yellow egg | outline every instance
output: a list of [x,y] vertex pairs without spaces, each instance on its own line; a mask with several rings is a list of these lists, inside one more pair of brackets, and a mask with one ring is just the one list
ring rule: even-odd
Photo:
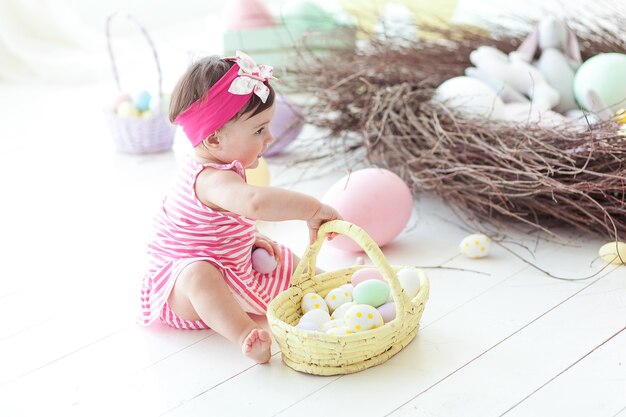
[[613,242],[615,241],[604,244],[599,250],[599,256],[604,260],[609,263],[616,264],[626,264],[626,243],[622,242]]
[[264,159],[261,156],[257,167],[252,169],[246,169],[246,175],[247,183],[251,185],[260,186],[265,186],[269,185],[270,181],[270,175],[268,166]]

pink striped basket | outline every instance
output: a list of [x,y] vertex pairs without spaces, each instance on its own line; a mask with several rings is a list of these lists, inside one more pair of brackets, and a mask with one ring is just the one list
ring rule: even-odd
[[[122,152],[142,154],[165,151],[172,148],[175,134],[175,126],[170,123],[167,117],[160,104],[151,117],[120,117],[110,107],[105,110],[105,115],[117,149]],[[158,92],[159,100],[163,102],[162,81],[162,75],[157,53],[153,43],[145,28],[131,15],[125,14],[126,18],[137,26],[147,41],[153,53],[158,75]],[[120,95],[122,91],[119,75],[112,48],[110,30],[112,20],[116,16],[123,15],[116,12],[108,17],[106,23],[106,31],[108,50],[113,73]]]

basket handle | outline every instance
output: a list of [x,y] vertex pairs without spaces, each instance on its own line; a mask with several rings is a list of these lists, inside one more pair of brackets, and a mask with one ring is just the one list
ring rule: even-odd
[[354,224],[340,220],[334,220],[322,224],[318,232],[317,239],[313,244],[309,245],[292,276],[291,285],[298,285],[304,280],[305,276],[314,275],[316,266],[316,258],[328,233],[337,233],[345,235],[353,240],[363,249],[389,285],[397,308],[404,309],[407,302],[411,303],[407,296],[402,296],[402,288],[398,280],[395,270],[390,266],[381,250],[376,243],[365,231]]
[[119,91],[123,92],[121,85],[112,47],[111,36],[110,32],[112,19],[119,15],[125,17],[138,28],[147,41],[152,51],[158,74],[158,94],[159,98],[162,98],[162,74],[156,49],[152,40],[147,31],[138,20],[128,13],[115,12],[107,17],[106,24],[106,28],[107,46],[112,68],[113,75]]

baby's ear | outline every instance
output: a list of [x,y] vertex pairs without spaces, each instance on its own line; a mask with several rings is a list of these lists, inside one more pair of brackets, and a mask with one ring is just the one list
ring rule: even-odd
[[219,139],[216,133],[214,133],[212,134],[203,140],[204,143],[206,147],[213,147],[217,145],[219,145]]

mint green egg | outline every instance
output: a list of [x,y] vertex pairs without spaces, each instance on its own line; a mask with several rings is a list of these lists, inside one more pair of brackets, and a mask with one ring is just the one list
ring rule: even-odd
[[605,104],[614,112],[626,106],[626,54],[616,53],[603,53],[594,56],[585,61],[579,68],[574,79],[574,94],[579,104],[584,105],[585,103],[584,96],[587,91],[592,90],[596,91]]
[[362,282],[355,287],[353,291],[353,300],[355,304],[366,304],[374,307],[378,307],[385,303],[389,297],[390,289],[387,283],[379,280],[371,279]]

